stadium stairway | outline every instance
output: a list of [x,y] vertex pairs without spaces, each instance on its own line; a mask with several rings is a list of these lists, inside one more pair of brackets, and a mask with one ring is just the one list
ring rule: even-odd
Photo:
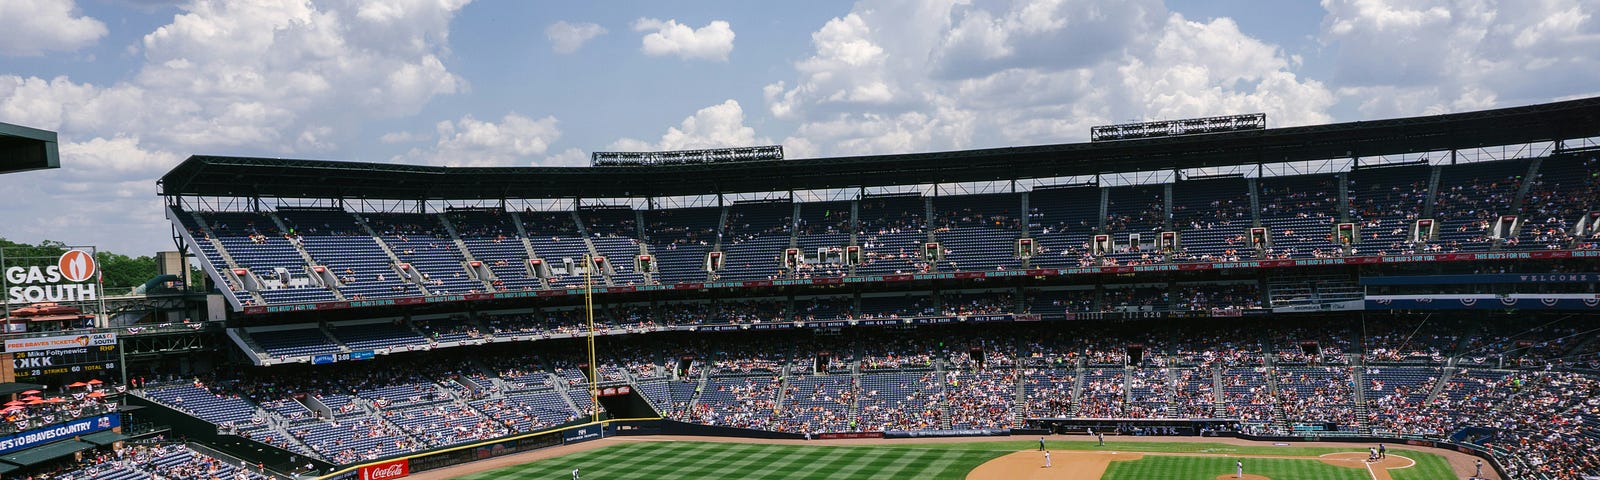
[[[296,239],[289,242],[297,253],[302,259],[304,263],[304,270],[310,277],[318,280],[322,280],[321,276],[313,275],[312,266],[318,265],[316,261],[306,249],[302,241]],[[270,211],[265,214],[277,227],[280,232],[290,232],[294,230],[288,228],[276,211]],[[331,285],[324,285],[323,288],[327,289],[338,301],[347,301],[347,297],[337,288],[335,288]]]
[[[598,257],[600,254],[589,234],[588,230],[578,210],[574,209],[570,213],[575,225],[577,231],[578,237],[582,239],[588,252],[591,257]],[[600,276],[601,283],[599,286],[608,286],[612,285],[610,274],[610,268],[600,269],[601,277]],[[584,265],[585,270],[593,266],[591,265]],[[608,259],[608,263],[612,260]]]
[[1070,406],[1068,417],[1077,417],[1081,403],[1085,372],[1085,359],[1081,357],[1076,360],[1074,375],[1074,382],[1071,395],[1071,408]]
[[1227,401],[1224,395],[1223,368],[1213,366],[1211,368],[1213,380],[1213,415],[1218,418],[1222,418],[1226,416]]
[[[510,217],[518,235],[518,239],[522,246],[526,255],[526,259],[531,260],[540,258],[535,253],[522,219],[519,213],[513,210],[508,213]],[[550,285],[547,278],[539,275],[540,289],[549,289]]]
[[[351,212],[351,216],[355,219],[355,223],[361,226],[362,230],[373,240],[389,259],[392,265],[398,265],[403,263],[394,252],[393,250],[370,225],[361,214],[355,212]],[[423,296],[430,295],[424,282],[419,279],[408,279],[408,282],[417,287]]]
[[[230,271],[238,271],[241,267],[233,257],[225,248],[220,240],[200,214],[196,212],[187,212],[200,229],[206,240],[223,260]],[[239,285],[240,291],[246,291],[256,305],[262,305],[266,303],[265,298],[256,290],[246,290],[244,286]]]
[[[1283,395],[1277,382],[1277,376],[1270,373],[1276,370],[1275,355],[1268,354],[1263,357],[1268,374],[1264,375],[1264,381],[1273,400],[1272,409],[1274,426],[1285,432],[1292,431],[1289,420],[1282,404]],[[1263,341],[1264,346],[1271,343]]]
[[[476,260],[464,241],[460,236],[454,224],[450,222],[446,215],[436,214],[435,216],[448,234],[456,249],[464,262],[470,263]],[[493,292],[496,290],[491,277],[478,275],[478,271],[476,271],[463,265],[463,269],[473,274],[482,285],[485,292]],[[493,275],[492,271],[485,267],[482,271]]]
[[1352,399],[1354,403],[1353,407],[1358,430],[1363,436],[1372,434],[1371,424],[1368,414],[1368,405],[1366,397],[1366,384],[1364,380],[1365,366],[1364,362],[1352,362],[1350,368],[1352,383]]
[[1020,363],[1016,367],[1019,372],[1016,376],[1016,382],[1014,396],[1011,407],[1013,414],[1013,424],[1018,426],[1023,425],[1027,416],[1026,387],[1028,375],[1020,373],[1024,370]]
[[331,329],[329,324],[325,322],[319,322],[318,329],[328,340],[332,344],[338,347],[342,353],[348,353],[352,350],[348,346],[341,342]]

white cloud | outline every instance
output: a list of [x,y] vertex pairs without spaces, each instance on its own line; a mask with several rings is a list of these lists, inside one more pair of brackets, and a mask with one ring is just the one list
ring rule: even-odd
[[106,24],[94,18],[80,15],[73,0],[8,0],[0,3],[0,15],[5,27],[0,29],[0,55],[15,56],[38,56],[50,51],[73,51],[93,44],[109,33]]
[[656,142],[626,138],[617,140],[608,149],[620,151],[647,151],[680,150],[768,145],[772,143],[769,139],[757,136],[754,128],[744,125],[745,116],[742,108],[737,101],[730,99],[721,103],[703,108],[686,118],[677,127],[669,127],[666,133]]
[[399,132],[388,132],[379,137],[379,142],[386,144],[409,143],[421,140],[425,137],[409,132],[401,131]]
[[643,36],[641,49],[645,54],[653,56],[675,55],[682,59],[691,60],[696,59],[705,60],[726,61],[734,46],[735,33],[727,21],[717,20],[697,29],[670,19],[665,21],[648,18],[640,18],[633,23],[634,30],[639,32],[654,31]]
[[574,53],[590,40],[608,32],[606,29],[595,23],[569,23],[565,21],[559,21],[546,28],[545,33],[551,44],[552,51],[559,54],[567,54]]
[[1399,2],[1379,2],[1371,0],[1323,0],[1326,15],[1319,35],[1334,62],[1332,84],[1337,85],[1340,98],[1354,104],[1365,117],[1380,117],[1443,113],[1499,106],[1503,102],[1522,104],[1593,91],[1600,60],[1592,53],[1600,50],[1600,23],[1591,12],[1600,11],[1600,0],[1556,0],[1533,2],[1498,0],[1442,0]]
[[1156,0],[1103,3],[1021,0],[1004,3],[911,2],[861,1],[849,14],[830,20],[812,35],[813,54],[795,63],[796,78],[767,85],[762,91],[771,115],[800,125],[784,142],[786,150],[806,155],[894,153],[1084,140],[1091,125],[1138,119],[1170,118],[1266,111],[1278,126],[1327,121],[1336,96],[1322,83],[1296,75],[1291,57],[1279,48],[1246,35],[1228,18],[1199,23],[1169,12]]
[[542,161],[535,162],[535,166],[548,167],[576,167],[589,166],[590,162],[590,158],[589,154],[577,148],[570,148],[561,152],[545,157]]
[[561,137],[557,118],[548,116],[537,120],[514,113],[508,113],[498,122],[480,121],[468,114],[455,122],[447,121],[436,124],[437,142],[431,149],[413,149],[404,155],[394,158],[396,162],[423,163],[460,167],[473,166],[515,166],[532,164],[532,157],[544,155],[551,144]]
[[[146,34],[130,52],[141,64],[118,83],[94,84],[63,77],[47,78],[0,74],[0,117],[6,121],[60,132],[63,169],[0,177],[0,190],[16,194],[0,216],[0,223],[26,226],[7,232],[15,240],[35,241],[64,232],[83,238],[135,254],[170,248],[154,180],[179,160],[174,152],[195,153],[313,155],[338,149],[369,120],[412,116],[433,98],[467,90],[467,83],[445,67],[450,20],[467,2],[459,0],[421,0],[398,2],[347,0],[313,4],[298,0],[235,1],[189,0],[171,22]],[[10,18],[16,8],[39,4],[0,0],[0,18]],[[0,42],[0,53],[13,53],[9,48],[32,43]],[[83,224],[101,225],[92,234],[81,231]],[[11,22],[25,30],[38,22]]]

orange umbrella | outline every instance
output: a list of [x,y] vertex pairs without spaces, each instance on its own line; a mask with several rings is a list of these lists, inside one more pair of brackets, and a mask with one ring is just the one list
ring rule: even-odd
[[41,393],[41,391],[37,390],[29,390],[21,392],[24,395],[33,395]]
[[3,409],[0,409],[0,413],[9,413],[24,409],[20,406],[9,406]]
[[3,405],[8,406],[13,406],[22,405],[25,403],[21,401],[17,401],[13,401],[7,402]]
[[87,397],[92,398],[98,398],[106,396],[105,392],[101,391],[96,391],[88,394]]
[[64,399],[60,397],[54,397],[47,400],[47,403],[52,403],[52,404],[65,402],[65,399]]
[[98,385],[103,383],[103,382],[97,379],[92,379],[86,383],[93,385]]
[[41,399],[35,399],[28,402],[27,401],[27,405],[40,405],[46,403]]
[[67,386],[70,388],[83,387],[89,385],[83,382],[75,382]]
[[21,400],[25,401],[40,400],[43,398],[36,396],[27,396],[29,397],[25,397]]

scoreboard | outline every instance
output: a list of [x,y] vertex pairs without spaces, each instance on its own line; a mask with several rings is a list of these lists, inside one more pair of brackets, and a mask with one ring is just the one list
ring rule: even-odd
[[73,373],[115,371],[118,367],[118,358],[117,345],[104,345],[19,352],[11,353],[14,374],[17,379],[35,379],[42,377]]
[[101,377],[119,369],[120,359],[116,334],[112,332],[92,333],[34,337],[12,337],[4,339],[5,353],[0,354],[0,377],[5,377],[3,381],[49,382],[51,377],[66,376],[74,378]]

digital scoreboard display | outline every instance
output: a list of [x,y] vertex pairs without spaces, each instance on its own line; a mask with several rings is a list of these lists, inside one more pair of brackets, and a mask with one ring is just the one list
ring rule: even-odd
[[115,371],[118,367],[118,359],[117,344],[109,345],[62,348],[16,352],[11,353],[14,366],[14,374],[17,379],[34,379],[62,374],[88,372]]

